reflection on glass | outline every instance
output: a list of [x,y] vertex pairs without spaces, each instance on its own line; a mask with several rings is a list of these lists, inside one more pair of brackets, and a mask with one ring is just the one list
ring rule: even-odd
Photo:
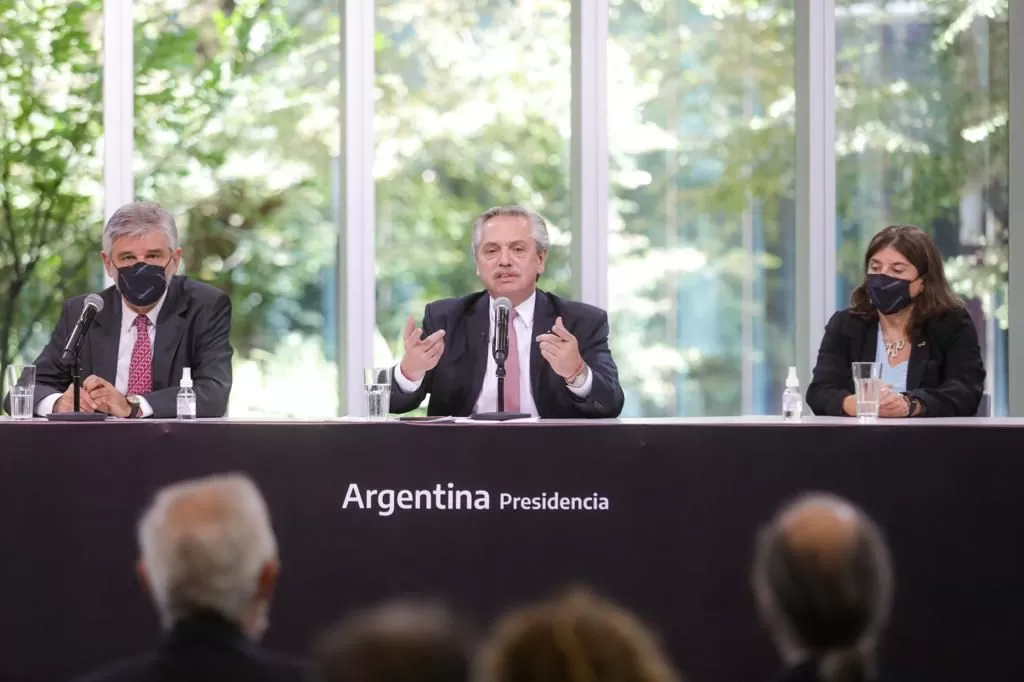
[[795,255],[794,18],[792,1],[691,3],[612,0],[609,29],[609,113],[612,197],[609,238],[611,341],[626,393],[626,416],[722,415],[748,413],[780,413],[786,373],[795,356]]
[[890,223],[915,223],[931,233],[946,261],[947,275],[958,294],[964,297],[977,323],[987,367],[995,414],[1005,414],[1007,365],[1006,296],[1008,260],[1008,0],[982,3],[948,0],[892,3],[878,0],[840,0],[836,2],[837,46],[837,306],[844,307],[863,274],[863,253],[872,235]]
[[233,304],[234,383],[229,415],[334,416],[338,405],[334,345],[335,191],[339,148],[339,21],[333,3],[277,0],[222,3],[183,0],[135,1],[135,172],[137,197],[160,202],[176,215],[182,235],[184,273],[228,292]]
[[401,352],[401,332],[408,314],[419,323],[425,303],[441,298],[465,295],[483,288],[476,276],[470,237],[472,219],[493,205],[521,203],[541,213],[549,223],[553,247],[539,287],[565,295],[570,292],[569,249],[571,208],[569,196],[570,102],[571,91],[570,0],[511,2],[504,0],[378,0],[376,4],[378,43],[376,70],[377,99],[375,126],[377,320],[382,338],[374,360],[381,365]]
[[47,343],[65,299],[92,291],[97,285],[99,232],[102,216],[102,0],[40,0],[36,2],[6,2],[0,10],[0,178],[0,396],[6,391],[6,369],[13,361],[31,362]]

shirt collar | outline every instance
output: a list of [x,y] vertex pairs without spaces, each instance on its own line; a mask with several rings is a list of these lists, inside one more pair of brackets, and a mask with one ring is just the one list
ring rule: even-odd
[[[129,329],[135,325],[137,313],[129,308],[123,296],[119,296],[122,308],[122,314],[121,331],[122,335],[128,332]],[[156,304],[146,315],[153,327],[156,327],[159,314],[166,299],[167,293],[166,290]]]
[[[528,328],[532,328],[532,324],[534,315],[536,299],[536,288],[530,296],[515,308],[517,316],[521,318]],[[490,317],[493,323],[494,317],[494,298],[490,297],[489,305]]]

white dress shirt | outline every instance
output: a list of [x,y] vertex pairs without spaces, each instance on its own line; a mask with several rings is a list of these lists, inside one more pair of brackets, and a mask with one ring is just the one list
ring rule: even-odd
[[[114,386],[123,395],[127,395],[129,380],[131,359],[137,335],[136,319],[138,314],[130,309],[121,296],[122,314],[118,350],[118,358]],[[156,324],[158,317],[166,298],[166,291],[158,302],[146,315],[149,320],[148,331],[151,354],[155,348]],[[40,400],[37,406],[36,412],[40,417],[53,412],[53,407],[62,394],[54,393]],[[153,409],[146,399],[140,396],[140,417],[150,417],[153,413]]]
[[[536,290],[530,297],[514,308],[517,316],[510,322],[515,326],[520,373],[520,412],[529,414],[534,417],[539,416],[532,393],[531,370],[531,349],[534,342],[533,323],[536,300]],[[497,380],[496,375],[497,365],[492,352],[487,351],[487,366],[480,394],[474,406],[474,413],[497,412]],[[395,381],[404,393],[413,393],[420,387],[422,380],[413,382],[402,374],[399,362],[394,371]],[[593,382],[593,373],[589,370],[584,384],[578,388],[566,385],[566,388],[580,398],[586,398],[591,391]],[[496,325],[495,320],[494,301],[492,297],[489,301],[489,326],[488,349],[492,348]]]

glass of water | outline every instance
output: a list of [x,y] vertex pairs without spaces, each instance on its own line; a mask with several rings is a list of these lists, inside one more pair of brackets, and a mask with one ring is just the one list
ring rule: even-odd
[[392,377],[392,367],[377,367],[364,369],[364,382],[367,404],[367,415],[370,420],[387,420],[390,410],[390,397]]
[[860,421],[874,421],[879,416],[879,403],[883,384],[881,377],[883,365],[879,362],[853,362],[852,370],[856,399],[856,415]]
[[13,363],[7,367],[6,384],[9,390],[11,417],[17,420],[31,419],[33,415],[35,380],[35,365]]

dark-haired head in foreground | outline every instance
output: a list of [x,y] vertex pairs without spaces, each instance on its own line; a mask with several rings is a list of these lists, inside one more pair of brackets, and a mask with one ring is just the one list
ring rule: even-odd
[[469,682],[473,648],[472,640],[463,626],[449,610],[439,604],[406,602],[396,602],[371,609],[348,618],[322,636],[315,649],[317,682]]
[[841,498],[823,494],[806,495],[785,506],[761,532],[757,544],[752,583],[760,611],[784,659],[792,667],[786,679],[831,682],[858,682],[876,678],[875,653],[879,637],[889,618],[893,589],[893,579],[889,551],[878,528],[861,510]]

